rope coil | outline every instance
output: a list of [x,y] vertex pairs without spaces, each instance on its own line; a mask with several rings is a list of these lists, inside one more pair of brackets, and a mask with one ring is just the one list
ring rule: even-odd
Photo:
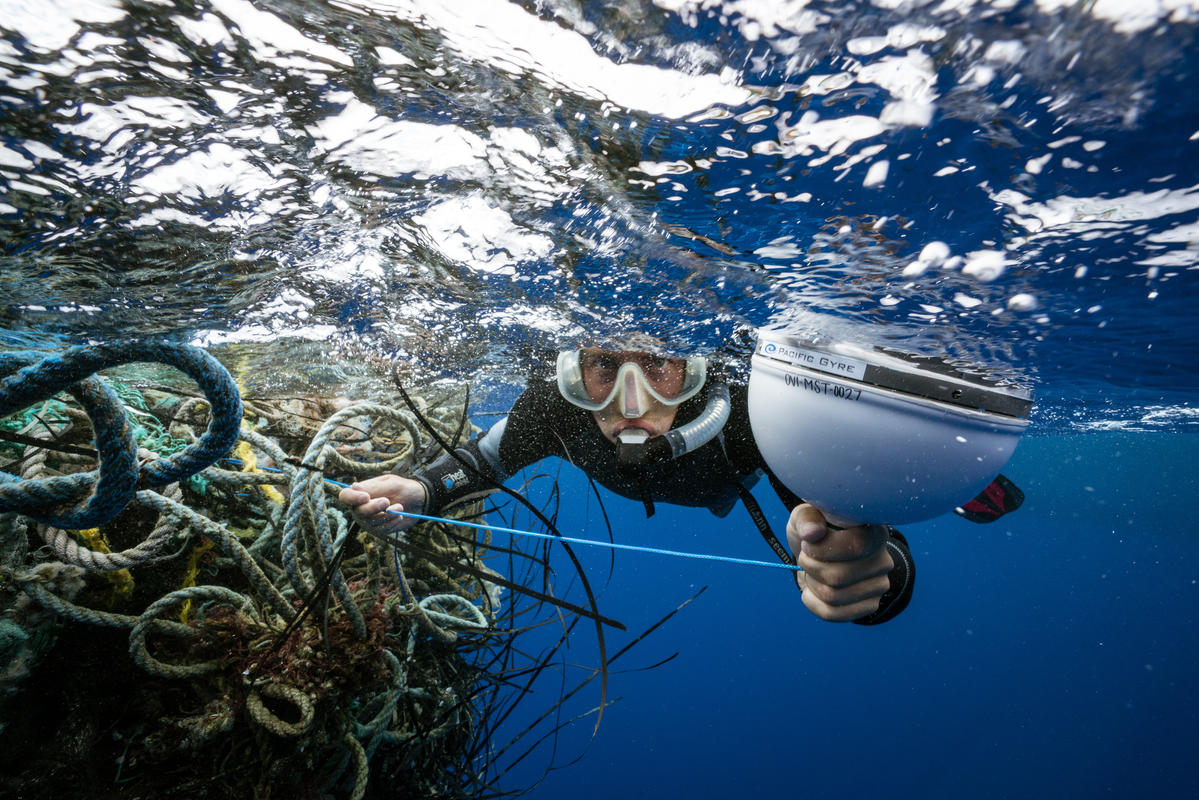
[[[297,688],[277,683],[270,683],[260,688],[252,689],[247,698],[247,709],[254,720],[264,728],[277,736],[284,737],[293,737],[302,735],[311,727],[315,719],[315,711],[311,698]],[[263,702],[263,697],[290,703],[299,714],[296,722],[287,722],[268,709]]]

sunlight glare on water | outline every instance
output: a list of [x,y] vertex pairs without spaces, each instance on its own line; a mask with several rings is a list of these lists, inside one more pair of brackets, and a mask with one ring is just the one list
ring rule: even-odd
[[1164,407],[1169,427],[1195,423],[1180,397],[1196,385],[1193,335],[1179,336],[1195,298],[1199,176],[1194,168],[1199,122],[1186,102],[1197,14],[1194,2],[955,0],[951,2],[775,2],[699,0],[575,2],[289,1],[210,0],[193,4],[0,1],[0,61],[4,130],[0,155],[4,326],[11,343],[44,346],[115,335],[170,334],[205,343],[308,341],[406,363],[420,375],[521,377],[540,351],[642,330],[676,352],[717,352],[743,361],[753,328],[768,326],[963,358],[1037,387],[1042,424],[1118,424]]

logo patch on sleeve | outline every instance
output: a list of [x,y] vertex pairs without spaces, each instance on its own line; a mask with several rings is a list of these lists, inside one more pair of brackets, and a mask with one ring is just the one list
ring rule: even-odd
[[459,469],[455,472],[448,475],[442,480],[447,490],[453,489],[456,484],[467,479],[464,470]]

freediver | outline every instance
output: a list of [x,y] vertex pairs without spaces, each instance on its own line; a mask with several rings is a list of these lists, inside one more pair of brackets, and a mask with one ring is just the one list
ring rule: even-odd
[[804,605],[821,620],[872,625],[892,619],[910,603],[916,570],[906,540],[897,530],[879,524],[842,528],[831,527],[818,509],[803,502],[774,477],[761,456],[750,428],[746,387],[708,379],[708,361],[702,357],[665,358],[640,350],[611,350],[589,347],[558,354],[556,381],[533,380],[508,414],[483,434],[410,475],[383,474],[342,489],[338,499],[351,508],[358,522],[373,533],[391,534],[412,526],[417,520],[386,512],[403,510],[434,516],[451,505],[484,496],[518,471],[551,455],[566,459],[613,492],[642,502],[651,517],[656,502],[707,508],[723,519],[741,498],[777,554],[790,558],[769,530],[748,489],[764,473],[789,512],[785,539],[802,571],[795,574]]

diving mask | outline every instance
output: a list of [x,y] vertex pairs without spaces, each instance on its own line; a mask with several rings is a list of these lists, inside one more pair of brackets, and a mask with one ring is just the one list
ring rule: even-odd
[[694,396],[705,383],[707,362],[705,358],[696,356],[685,359],[665,358],[642,352],[601,350],[596,347],[560,352],[557,361],[557,381],[562,396],[574,405],[589,411],[599,411],[618,399],[618,409],[622,416],[630,419],[639,417],[650,411],[651,399],[668,406],[675,406]]

